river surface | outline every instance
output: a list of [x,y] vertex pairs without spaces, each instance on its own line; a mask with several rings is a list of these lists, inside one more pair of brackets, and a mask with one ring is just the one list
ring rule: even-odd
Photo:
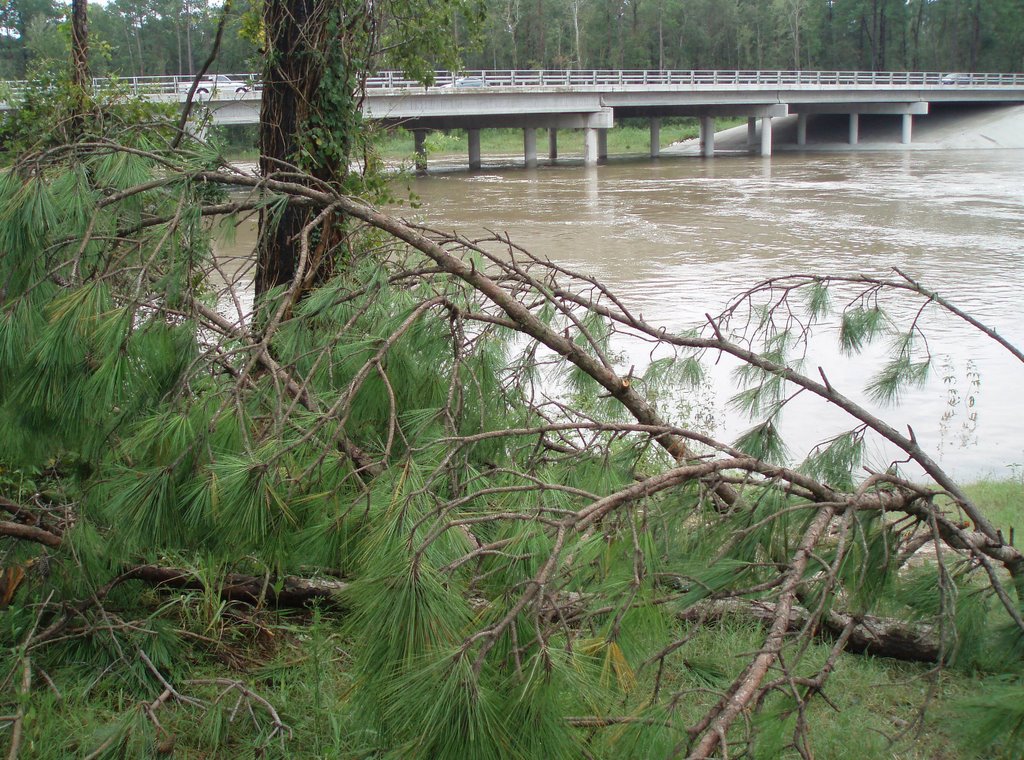
[[[410,182],[422,205],[417,213],[433,225],[474,235],[483,229],[505,232],[533,253],[597,277],[649,321],[675,331],[702,321],[705,313],[717,314],[736,294],[767,278],[793,273],[891,276],[895,266],[979,318],[1020,347],[1024,340],[1024,151],[985,151],[776,155],[769,160],[748,156],[617,161],[594,168],[566,165],[527,170],[510,165],[474,173],[432,164],[432,175]],[[925,386],[908,391],[897,409],[865,402],[904,432],[909,424],[923,446],[958,477],[1019,477],[1024,459],[1024,366],[991,340],[957,320],[928,317],[924,323],[934,367]],[[812,341],[805,371],[814,376],[821,365],[832,385],[859,399],[883,352],[881,347],[860,358],[846,359],[836,348],[835,333]],[[803,396],[784,409],[781,427],[795,457],[823,438],[854,426],[839,411]],[[730,441],[752,423],[728,407],[728,371],[711,366],[712,389],[695,396],[694,420]],[[627,341],[620,345],[624,367],[647,364],[649,348]],[[871,447],[872,466],[883,466],[894,453],[879,445]]]
[[[466,173],[461,162],[431,163],[431,175],[408,182],[421,207],[397,211],[472,236],[484,229],[503,232],[535,254],[598,278],[648,321],[675,331],[703,322],[705,314],[718,314],[735,295],[765,279],[795,273],[890,276],[895,266],[969,312],[1021,348],[1024,339],[1024,150],[777,155],[768,160],[747,155],[623,160],[592,168],[570,165],[521,169],[516,156],[482,172]],[[959,478],[1024,477],[1024,365],[988,338],[958,320],[928,316],[923,321],[933,366],[925,386],[907,391],[898,407],[882,407],[868,400],[863,389],[884,356],[884,343],[860,357],[845,357],[837,350],[835,330],[823,330],[811,343],[803,371],[816,377],[821,366],[831,383],[903,431],[910,425],[921,445]],[[680,401],[693,424],[731,442],[752,423],[729,406],[731,364],[717,357],[706,357],[711,383]],[[780,427],[796,462],[815,444],[855,425],[837,409],[804,394],[785,406]],[[255,231],[252,223],[241,225],[232,243],[221,242],[218,258],[227,269],[251,269]],[[649,346],[624,339],[618,344],[623,374],[631,365],[641,372],[651,358]],[[884,468],[897,454],[879,442],[871,444],[868,465]],[[252,303],[243,293],[242,310]]]

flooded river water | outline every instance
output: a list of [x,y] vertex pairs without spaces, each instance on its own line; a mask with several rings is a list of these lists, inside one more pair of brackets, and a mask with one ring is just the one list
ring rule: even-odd
[[[410,184],[422,203],[419,213],[434,225],[473,234],[483,228],[505,232],[532,252],[599,278],[649,321],[676,331],[720,311],[731,297],[764,279],[790,273],[890,275],[895,266],[968,311],[1019,346],[1024,346],[1024,151],[945,152],[871,153],[717,157],[711,161],[676,157],[653,161],[620,161],[593,168],[562,166],[526,170],[512,166],[475,173],[442,170]],[[931,319],[925,324],[934,363],[926,386],[909,391],[898,409],[874,407],[899,429],[911,425],[919,440],[951,471],[962,477],[1016,476],[1024,459],[1024,366],[989,339],[956,320]],[[783,429],[796,454],[828,434],[853,427],[836,410],[802,397],[783,412]],[[836,350],[834,334],[813,342],[808,371],[824,366],[832,383],[862,401],[864,384],[877,368],[878,350],[869,358],[847,359]],[[718,435],[731,440],[751,423],[726,407],[728,372],[711,370],[715,386],[701,402]],[[625,344],[626,364],[646,364],[647,347]],[[882,465],[891,453],[878,447],[873,464]]]
[[[435,226],[475,235],[484,229],[505,232],[531,252],[600,279],[649,322],[677,331],[703,321],[706,313],[717,314],[732,297],[764,279],[794,273],[889,276],[895,266],[969,312],[1021,348],[1024,341],[1024,151],[989,151],[777,155],[768,160],[746,155],[618,161],[592,168],[568,165],[524,170],[511,157],[506,166],[468,174],[458,164],[431,166],[431,175],[409,183],[422,205],[414,214]],[[909,390],[898,408],[883,408],[868,401],[863,390],[883,354],[881,347],[865,357],[847,358],[837,350],[834,330],[813,341],[804,369],[814,377],[821,365],[833,385],[873,409],[901,431],[909,424],[924,447],[950,471],[962,478],[1021,477],[1024,460],[1024,365],[988,338],[958,320],[930,318],[923,323],[934,362],[926,385]],[[796,459],[825,437],[855,426],[836,409],[803,395],[784,409],[781,429]],[[693,416],[721,439],[732,440],[752,423],[725,403],[732,393],[727,362],[710,363],[711,385],[691,402]],[[625,369],[647,365],[650,348],[628,342],[618,345]],[[250,264],[255,231],[251,225],[241,227],[229,251]],[[880,445],[871,449],[871,465],[881,468],[895,455]]]

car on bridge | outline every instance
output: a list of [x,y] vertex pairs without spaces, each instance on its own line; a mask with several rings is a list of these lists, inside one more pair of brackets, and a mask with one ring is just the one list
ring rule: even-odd
[[459,77],[448,83],[441,85],[441,88],[466,88],[483,87],[487,85],[483,77],[475,76],[469,77]]
[[[243,94],[250,91],[251,87],[250,83],[223,75],[207,75],[200,79],[196,91],[196,95],[208,95],[216,92],[222,94],[228,93]],[[183,77],[177,83],[178,93],[187,94],[190,90],[193,82],[193,78]]]
[[971,75],[967,73],[950,73],[943,76],[940,82],[945,85],[964,84],[971,84]]

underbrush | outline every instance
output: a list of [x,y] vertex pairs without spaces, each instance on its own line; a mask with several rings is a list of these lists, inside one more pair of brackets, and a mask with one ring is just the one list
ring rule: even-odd
[[[355,684],[343,609],[277,610],[224,602],[204,592],[170,593],[130,581],[107,598],[103,624],[71,629],[32,654],[37,681],[30,698],[18,697],[16,647],[2,658],[7,683],[0,714],[24,707],[23,757],[239,757],[320,758],[390,757],[389,749],[353,709],[348,696]],[[841,654],[824,689],[800,711],[786,690],[806,690],[795,681],[771,693],[753,724],[755,741],[750,758],[800,758],[793,736],[807,756],[823,760],[878,758],[921,760],[1019,757],[1011,708],[1001,713],[977,695],[1017,699],[1016,680],[992,675],[987,666],[1000,664],[989,656],[964,658],[946,667],[852,654]],[[736,616],[701,625],[681,621],[673,637],[686,643],[666,659],[664,669],[648,662],[619,663],[610,671],[620,690],[620,708],[627,714],[643,715],[653,690],[676,695],[669,712],[674,725],[691,726],[740,672],[748,654],[763,645],[764,630]],[[592,757],[660,757],[629,724],[582,728]],[[967,489],[995,521],[1010,524],[1020,515],[1024,490],[1018,482],[981,482]],[[809,645],[794,676],[819,672],[834,647],[826,637]],[[781,664],[802,645],[795,642],[782,651]],[[996,728],[1011,739],[992,742]],[[6,630],[20,615],[8,615]]]
[[[293,614],[228,607],[198,626],[203,601],[192,599],[162,609],[153,592],[143,592],[139,601],[157,606],[124,612],[137,630],[129,636],[166,680],[164,685],[138,654],[127,668],[115,664],[128,644],[103,631],[39,665],[61,690],[37,689],[26,717],[23,750],[26,757],[241,757],[318,758],[387,757],[387,750],[351,710],[346,696],[353,685],[345,639],[334,615],[317,611]],[[810,726],[807,749],[819,760],[857,760],[887,757],[911,759],[983,757],[956,743],[956,704],[976,689],[978,677],[961,672],[858,655],[842,655],[827,687],[803,715],[789,711],[785,696],[773,697],[756,721],[758,741],[754,758],[800,757],[789,745],[798,719]],[[663,688],[688,693],[675,714],[680,726],[689,725],[741,669],[744,655],[762,645],[764,631],[736,620],[679,630],[690,637],[684,653],[663,676]],[[621,726],[588,729],[594,757],[648,757],[648,749]],[[654,669],[639,669],[636,694],[649,694]],[[821,642],[807,656],[807,665],[821,665],[831,648]],[[169,685],[181,696],[161,697]],[[266,706],[277,711],[279,727]],[[251,692],[229,687],[235,681]],[[173,645],[165,634],[175,631]]]

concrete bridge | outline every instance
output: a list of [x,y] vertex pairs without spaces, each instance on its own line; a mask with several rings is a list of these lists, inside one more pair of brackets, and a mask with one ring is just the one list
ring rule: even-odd
[[[688,115],[699,119],[702,155],[713,156],[716,117],[747,117],[748,147],[766,157],[772,154],[772,119],[793,114],[797,115],[797,145],[806,144],[809,114],[848,114],[848,143],[857,144],[861,114],[884,114],[901,120],[901,142],[911,143],[914,116],[928,114],[931,104],[1024,104],[1024,74],[946,74],[931,72],[781,71],[706,71],[508,70],[492,71],[436,72],[435,83],[428,88],[395,72],[382,72],[366,79],[363,94],[363,115],[390,125],[400,125],[413,132],[417,155],[424,156],[424,139],[431,130],[465,129],[468,133],[470,169],[481,167],[480,130],[490,128],[522,128],[524,136],[524,163],[529,167],[537,164],[537,129],[547,129],[549,160],[558,160],[557,131],[564,128],[584,130],[584,165],[592,165],[607,157],[607,134],[618,117],[639,117],[649,119],[652,157],[658,155],[661,118]],[[209,109],[214,124],[245,124],[258,122],[261,87],[256,75],[213,75],[201,81],[195,97]],[[188,77],[142,77],[119,80],[119,85],[156,100],[184,101],[193,81]]]

